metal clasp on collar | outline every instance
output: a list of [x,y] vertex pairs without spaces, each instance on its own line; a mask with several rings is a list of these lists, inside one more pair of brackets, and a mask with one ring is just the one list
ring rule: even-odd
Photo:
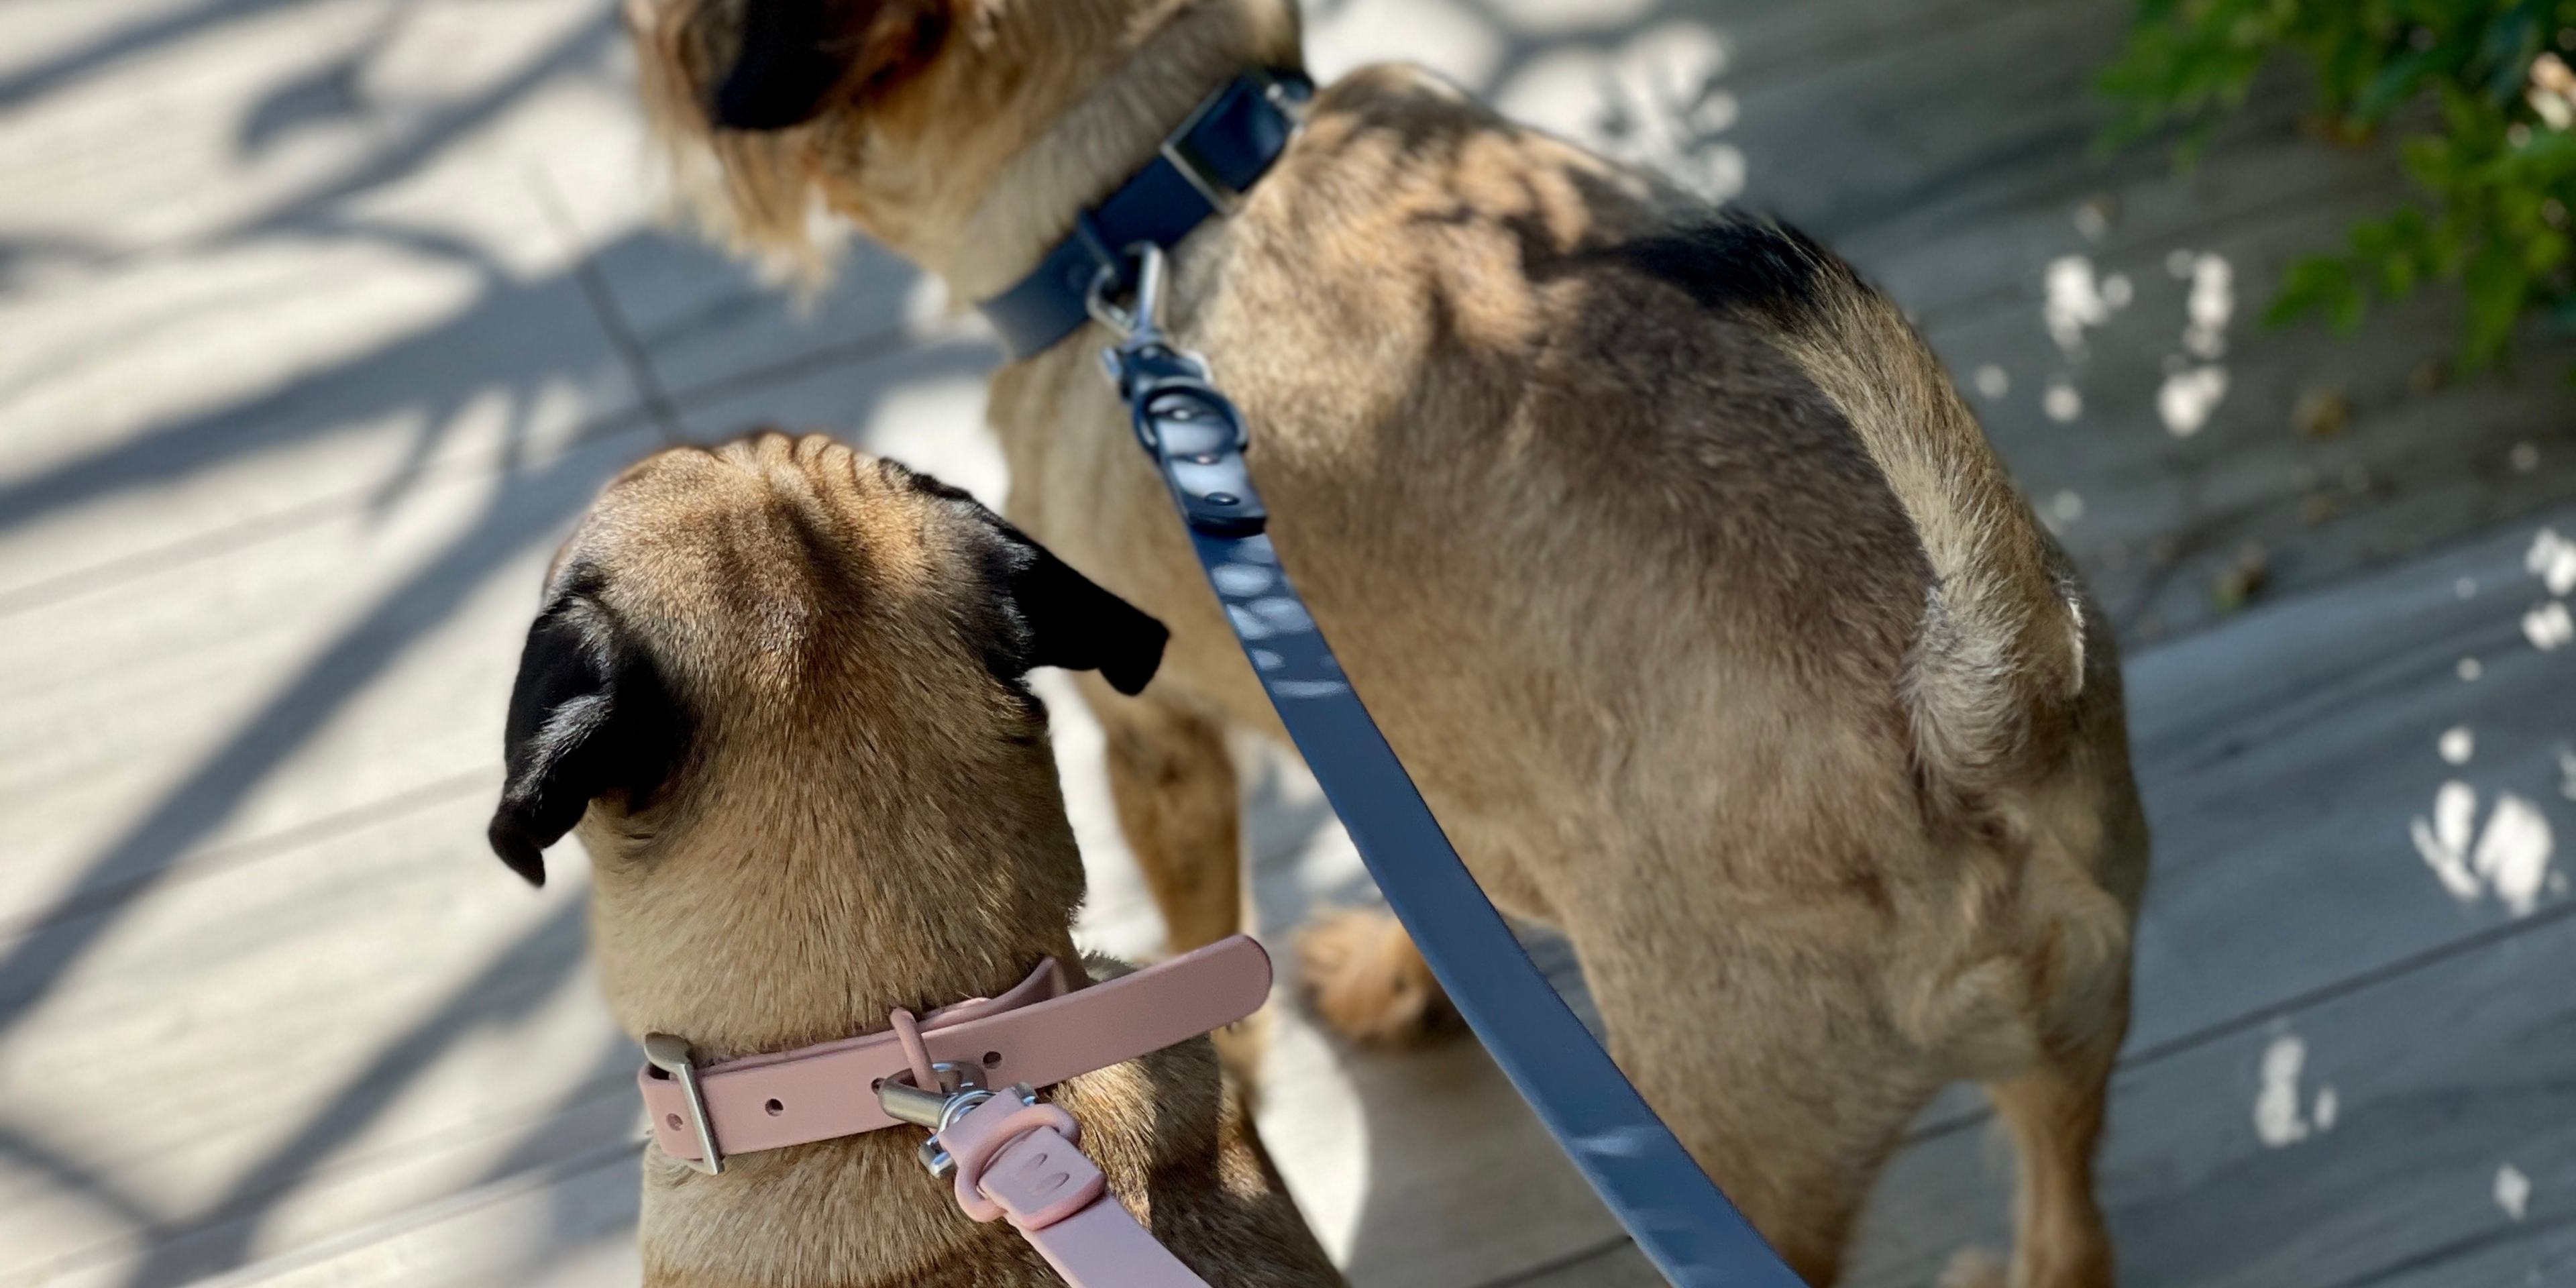
[[[1110,329],[1124,345],[1132,346],[1153,343],[1160,339],[1160,312],[1168,271],[1167,257],[1159,245],[1140,241],[1123,248],[1116,260],[1102,264],[1095,273],[1084,296],[1087,313]],[[1134,264],[1134,283],[1128,306],[1121,308],[1112,297],[1116,290],[1127,282],[1129,264]]]
[[1160,309],[1169,267],[1160,247],[1143,242],[1121,253],[1137,265],[1131,302],[1122,309],[1109,295],[1123,278],[1123,264],[1103,267],[1086,301],[1092,315],[1119,336],[1120,342],[1101,352],[1105,373],[1128,409],[1138,441],[1156,460],[1192,528],[1214,537],[1245,537],[1264,531],[1268,516],[1243,457],[1251,436],[1240,411],[1215,387],[1205,358],[1175,348],[1160,331]]
[[982,1085],[979,1064],[939,1062],[932,1066],[941,1086],[937,1091],[919,1087],[908,1070],[886,1078],[877,1088],[880,1105],[890,1117],[930,1129],[933,1135],[918,1148],[917,1157],[934,1177],[945,1179],[955,1172],[955,1161],[940,1141],[946,1130],[965,1114],[1001,1094],[1011,1095],[1025,1105],[1036,1103],[1036,1092],[1025,1082],[998,1093]]
[[1217,210],[1228,215],[1238,213],[1245,195],[1227,183],[1216,174],[1210,162],[1184,132],[1164,139],[1158,151],[1191,186]]
[[689,1043],[671,1034],[655,1033],[646,1036],[644,1048],[648,1063],[672,1076],[682,1090],[692,1131],[701,1151],[701,1159],[688,1162],[690,1167],[709,1175],[721,1175],[725,1162],[717,1143]]

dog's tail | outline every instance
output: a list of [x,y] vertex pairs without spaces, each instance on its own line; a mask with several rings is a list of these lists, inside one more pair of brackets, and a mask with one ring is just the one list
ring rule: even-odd
[[1767,221],[1732,219],[1691,235],[1697,254],[1687,285],[1705,301],[1716,295],[1766,324],[1775,342],[1846,418],[1883,474],[1918,534],[1934,576],[1904,679],[1917,756],[1929,787],[1953,800],[2012,777],[2056,752],[2052,741],[2084,685],[2087,668],[2083,593],[1993,453],[1978,423],[1931,350],[1896,307],[1860,280],[1846,264],[1796,231]]

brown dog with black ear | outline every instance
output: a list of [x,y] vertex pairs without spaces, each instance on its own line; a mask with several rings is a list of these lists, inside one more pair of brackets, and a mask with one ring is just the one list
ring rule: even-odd
[[[1745,1212],[1810,1282],[1830,1282],[1875,1174],[1935,1090],[1955,1078],[1984,1082],[2015,1145],[2023,1188],[2012,1282],[2030,1288],[2109,1284],[2114,1258],[2090,1184],[2110,1073],[2126,1027],[2131,932],[2148,860],[2111,638],[2071,566],[2034,519],[1937,359],[1896,308],[1825,250],[1783,226],[1714,210],[1658,177],[1509,122],[1420,69],[1381,65],[1321,89],[1300,133],[1237,206],[1173,246],[1164,324],[1244,409],[1276,547],[1384,731],[1485,890],[1509,912],[1563,929],[1578,953],[1622,1068]],[[653,112],[739,244],[812,260],[824,212],[845,218],[979,302],[1018,283],[1217,89],[1249,71],[1301,65],[1294,0],[629,0]],[[1225,732],[1280,729],[1096,360],[1109,334],[1097,324],[998,372],[988,405],[1011,468],[1010,516],[1059,554],[1174,628],[1167,666],[1141,699],[1090,682],[1121,818],[1180,949],[1232,933],[1241,914],[1236,787]],[[1346,1032],[1402,1030],[1428,1011],[1422,962],[1400,932],[1363,919],[1310,938],[1308,984]]]
[[[1023,680],[1038,665],[1093,670],[1120,692],[1140,691],[1157,670],[1167,636],[1156,622],[1083,578],[962,493],[825,439],[768,433],[713,450],[677,449],[644,461],[609,486],[558,558],[510,702],[506,790],[490,830],[495,851],[533,883],[544,880],[542,849],[575,830],[592,856],[592,936],[610,1006],[628,1033],[683,1036],[701,1065],[885,1030],[889,1012],[1002,995],[1046,959],[1076,963],[1070,928],[1085,879],[1060,796],[1044,711]],[[785,1285],[1030,1288],[1062,1282],[1006,1224],[975,1225],[913,1157],[921,1132],[889,1130],[737,1157],[714,1177],[648,1149],[640,1237],[648,1285],[697,1288]],[[1343,1283],[1298,1215],[1204,1038],[1061,1083],[1049,1098],[1074,1115],[1112,1193],[1182,1260],[1214,1284],[1304,1288]]]

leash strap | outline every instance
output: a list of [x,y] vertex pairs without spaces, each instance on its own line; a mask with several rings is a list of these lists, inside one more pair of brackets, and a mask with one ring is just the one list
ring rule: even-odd
[[1279,715],[1385,896],[1459,1011],[1584,1176],[1667,1280],[1684,1288],[1800,1288],[1800,1282],[1703,1172],[1536,968],[1464,866],[1355,692],[1284,570],[1265,530],[1268,516],[1244,460],[1250,433],[1238,409],[1213,385],[1205,360],[1170,346],[1155,325],[1165,266],[1160,248],[1150,243],[1128,249],[1139,260],[1133,310],[1122,311],[1097,294],[1090,310],[1123,339],[1103,354],[1141,443],[1155,461],[1190,532],[1195,554]]
[[939,1133],[938,1143],[952,1158],[956,1193],[961,1209],[978,1222],[1007,1219],[1072,1288],[1208,1288],[1205,1281],[1185,1266],[1107,1192],[1104,1174],[1078,1147],[1081,1129],[1068,1113],[1052,1105],[1028,1103],[1013,1095],[984,1101]]
[[1230,211],[1285,149],[1313,92],[1312,81],[1297,73],[1255,71],[1236,78],[1201,102],[1189,119],[1162,142],[1155,160],[1106,199],[1080,216],[1075,231],[1049,251],[1038,267],[1005,292],[979,305],[1015,359],[1033,356],[1070,335],[1088,320],[1085,303],[1106,273],[1116,276],[1119,290],[1133,285],[1124,278],[1132,261],[1118,250],[1141,242],[1170,248],[1212,215]]

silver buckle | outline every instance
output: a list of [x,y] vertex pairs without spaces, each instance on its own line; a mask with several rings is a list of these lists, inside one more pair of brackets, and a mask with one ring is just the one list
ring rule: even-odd
[[1194,128],[1198,118],[1194,117],[1190,126],[1163,141],[1159,149],[1161,156],[1172,164],[1185,180],[1219,211],[1230,216],[1239,212],[1244,195],[1216,176],[1206,160],[1188,140],[1188,129]]
[[[1195,130],[1235,88],[1232,81],[1207,95],[1184,122],[1161,142],[1159,152],[1212,206],[1228,215],[1237,214],[1246,194],[1218,178],[1207,160],[1189,141]],[[1303,123],[1304,105],[1290,96],[1285,85],[1267,72],[1257,70],[1247,74],[1258,83],[1262,97],[1298,125]]]
[[695,1161],[684,1160],[693,1168],[708,1175],[720,1175],[724,1169],[723,1156],[718,1147],[689,1044],[685,1040],[669,1034],[656,1033],[645,1036],[644,1048],[649,1063],[672,1076],[682,1089],[693,1133],[703,1157]]

